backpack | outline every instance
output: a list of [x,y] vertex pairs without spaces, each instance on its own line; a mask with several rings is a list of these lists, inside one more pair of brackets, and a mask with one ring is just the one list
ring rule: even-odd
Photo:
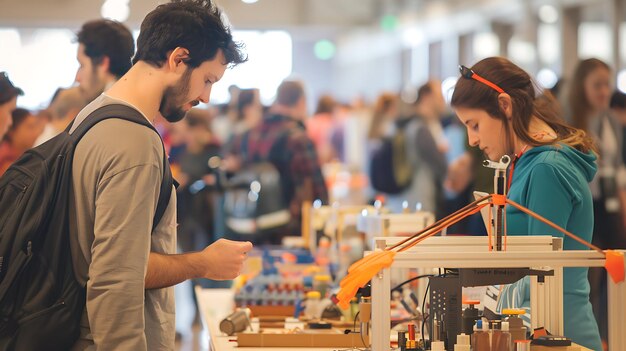
[[[72,162],[75,148],[83,135],[95,124],[109,118],[118,118],[134,122],[156,130],[138,111],[125,105],[115,104],[101,107],[90,114],[77,128],[74,133],[68,134],[72,124],[62,133],[45,143],[25,152],[19,159],[14,162],[0,179],[0,350],[68,350],[79,337],[80,322],[86,302],[86,288],[78,283],[74,275],[69,239],[69,197],[72,180]],[[164,149],[164,175],[153,225],[154,229],[164,213],[169,201],[173,181]]]
[[248,145],[249,133],[244,134],[242,138],[242,156],[244,166],[226,182],[224,194],[224,213],[226,230],[227,234],[244,235],[263,235],[286,227],[291,218],[288,199],[285,198],[284,183],[285,179],[272,161],[277,162],[279,156],[275,152],[285,147],[290,132],[286,132],[279,136],[267,155],[256,154],[248,155]]
[[370,167],[370,178],[373,188],[378,191],[389,194],[399,194],[406,190],[411,186],[414,170],[414,161],[411,153],[416,153],[416,147],[412,150],[408,150],[409,145],[416,144],[410,142],[411,138],[411,132],[415,132],[415,128],[408,128],[411,123],[414,119],[410,118],[397,123],[397,127],[394,136],[383,138],[380,146],[372,152]]

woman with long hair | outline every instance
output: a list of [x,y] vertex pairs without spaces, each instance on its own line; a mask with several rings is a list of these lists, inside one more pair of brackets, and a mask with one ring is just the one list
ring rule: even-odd
[[375,103],[370,126],[368,133],[368,139],[373,141],[382,139],[382,138],[390,135],[390,127],[398,117],[399,109],[399,98],[397,94],[386,92],[379,95]]
[[[598,174],[590,184],[593,201],[594,214],[593,243],[601,249],[626,247],[626,236],[624,224],[626,217],[626,170],[622,156],[623,137],[619,121],[610,114],[611,84],[611,68],[604,62],[595,58],[579,61],[571,81],[568,103],[573,125],[585,131],[594,138],[598,147]],[[606,289],[607,279],[606,272],[600,268],[591,268],[589,277],[591,285],[591,299],[603,339],[607,337],[607,293]]]
[[[591,194],[588,184],[596,173],[595,155],[592,140],[584,131],[569,126],[556,114],[555,103],[550,96],[539,92],[530,76],[523,70],[505,58],[491,57],[480,61],[471,68],[461,66],[461,77],[456,85],[451,104],[462,123],[466,126],[470,145],[480,148],[490,160],[498,160],[505,154],[513,157],[509,173],[508,197],[589,242],[592,238],[593,214]],[[601,349],[598,329],[589,300],[589,283],[587,279],[587,268],[564,268],[563,285],[565,335],[578,344],[597,350]],[[583,250],[587,248],[543,223],[509,206],[507,210],[507,234],[512,235],[550,235],[563,238],[564,250]],[[500,295],[501,307],[529,307],[529,277],[507,287]],[[508,301],[518,301],[522,303],[515,306]]]

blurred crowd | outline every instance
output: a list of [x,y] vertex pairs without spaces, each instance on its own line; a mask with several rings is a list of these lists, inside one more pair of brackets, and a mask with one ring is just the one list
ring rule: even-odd
[[[287,203],[297,197],[292,214],[298,219],[298,209],[303,201],[320,199],[323,203],[362,204],[381,199],[392,212],[420,209],[434,212],[439,219],[467,203],[473,190],[492,192],[491,175],[479,165],[484,158],[480,151],[467,145],[465,129],[447,106],[439,80],[431,80],[418,87],[410,99],[398,92],[383,92],[372,102],[359,98],[349,102],[337,101],[331,94],[319,97],[311,114],[307,109],[306,82],[287,80],[279,86],[274,104],[265,107],[261,102],[258,89],[242,89],[230,86],[231,98],[227,104],[198,107],[191,110],[183,122],[171,124],[157,118],[155,123],[166,144],[175,176],[179,183],[181,225],[189,216],[195,219],[207,236],[225,232],[219,218],[218,199],[196,199],[210,193],[214,196],[224,191],[225,181],[248,163],[283,157],[293,163],[279,170],[285,184]],[[596,217],[610,219],[596,222],[611,226],[608,231],[622,232],[626,219],[626,175],[624,166],[626,158],[626,99],[624,93],[613,88],[611,67],[597,59],[588,59],[580,62],[571,80],[543,92],[557,96],[563,119],[595,136],[600,157],[599,175],[590,186],[597,202]],[[81,109],[95,96],[100,95],[115,74],[108,72],[99,77],[99,72],[90,67],[82,80],[79,73],[76,86],[59,88],[52,96],[47,108],[33,112],[16,105],[17,97],[24,93],[12,84],[7,73],[0,75],[1,132],[0,157],[0,175],[25,151],[44,142],[64,130]],[[406,167],[411,179],[393,191],[385,192],[368,179],[375,173],[372,161],[389,140],[396,140],[400,133],[406,145],[403,165],[393,165],[396,174]],[[481,227],[458,228],[457,233],[481,234]],[[298,223],[293,223],[289,234],[298,234]],[[289,141],[281,140],[288,131]],[[286,143],[272,150],[273,144]],[[397,148],[391,151],[396,158]]]

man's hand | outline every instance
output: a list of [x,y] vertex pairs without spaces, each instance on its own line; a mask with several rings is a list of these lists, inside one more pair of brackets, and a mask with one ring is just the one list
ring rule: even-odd
[[189,279],[200,278],[206,278],[216,280],[228,280],[236,278],[242,270],[243,263],[252,247],[251,242],[238,242],[224,239],[220,239],[200,252],[171,255],[150,252],[145,280],[145,289],[151,289],[169,287]]
[[228,280],[236,278],[240,274],[243,267],[243,262],[247,257],[247,253],[252,250],[253,245],[249,242],[232,241],[225,239],[220,239],[196,254],[195,263],[198,270],[198,276],[201,277],[216,280]]

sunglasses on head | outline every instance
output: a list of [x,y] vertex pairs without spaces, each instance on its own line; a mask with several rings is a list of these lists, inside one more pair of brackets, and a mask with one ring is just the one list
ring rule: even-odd
[[482,77],[469,68],[463,65],[459,65],[459,70],[461,74],[461,76],[467,79],[473,79],[482,83],[488,86],[493,89],[499,93],[504,93],[504,90],[494,83]]

